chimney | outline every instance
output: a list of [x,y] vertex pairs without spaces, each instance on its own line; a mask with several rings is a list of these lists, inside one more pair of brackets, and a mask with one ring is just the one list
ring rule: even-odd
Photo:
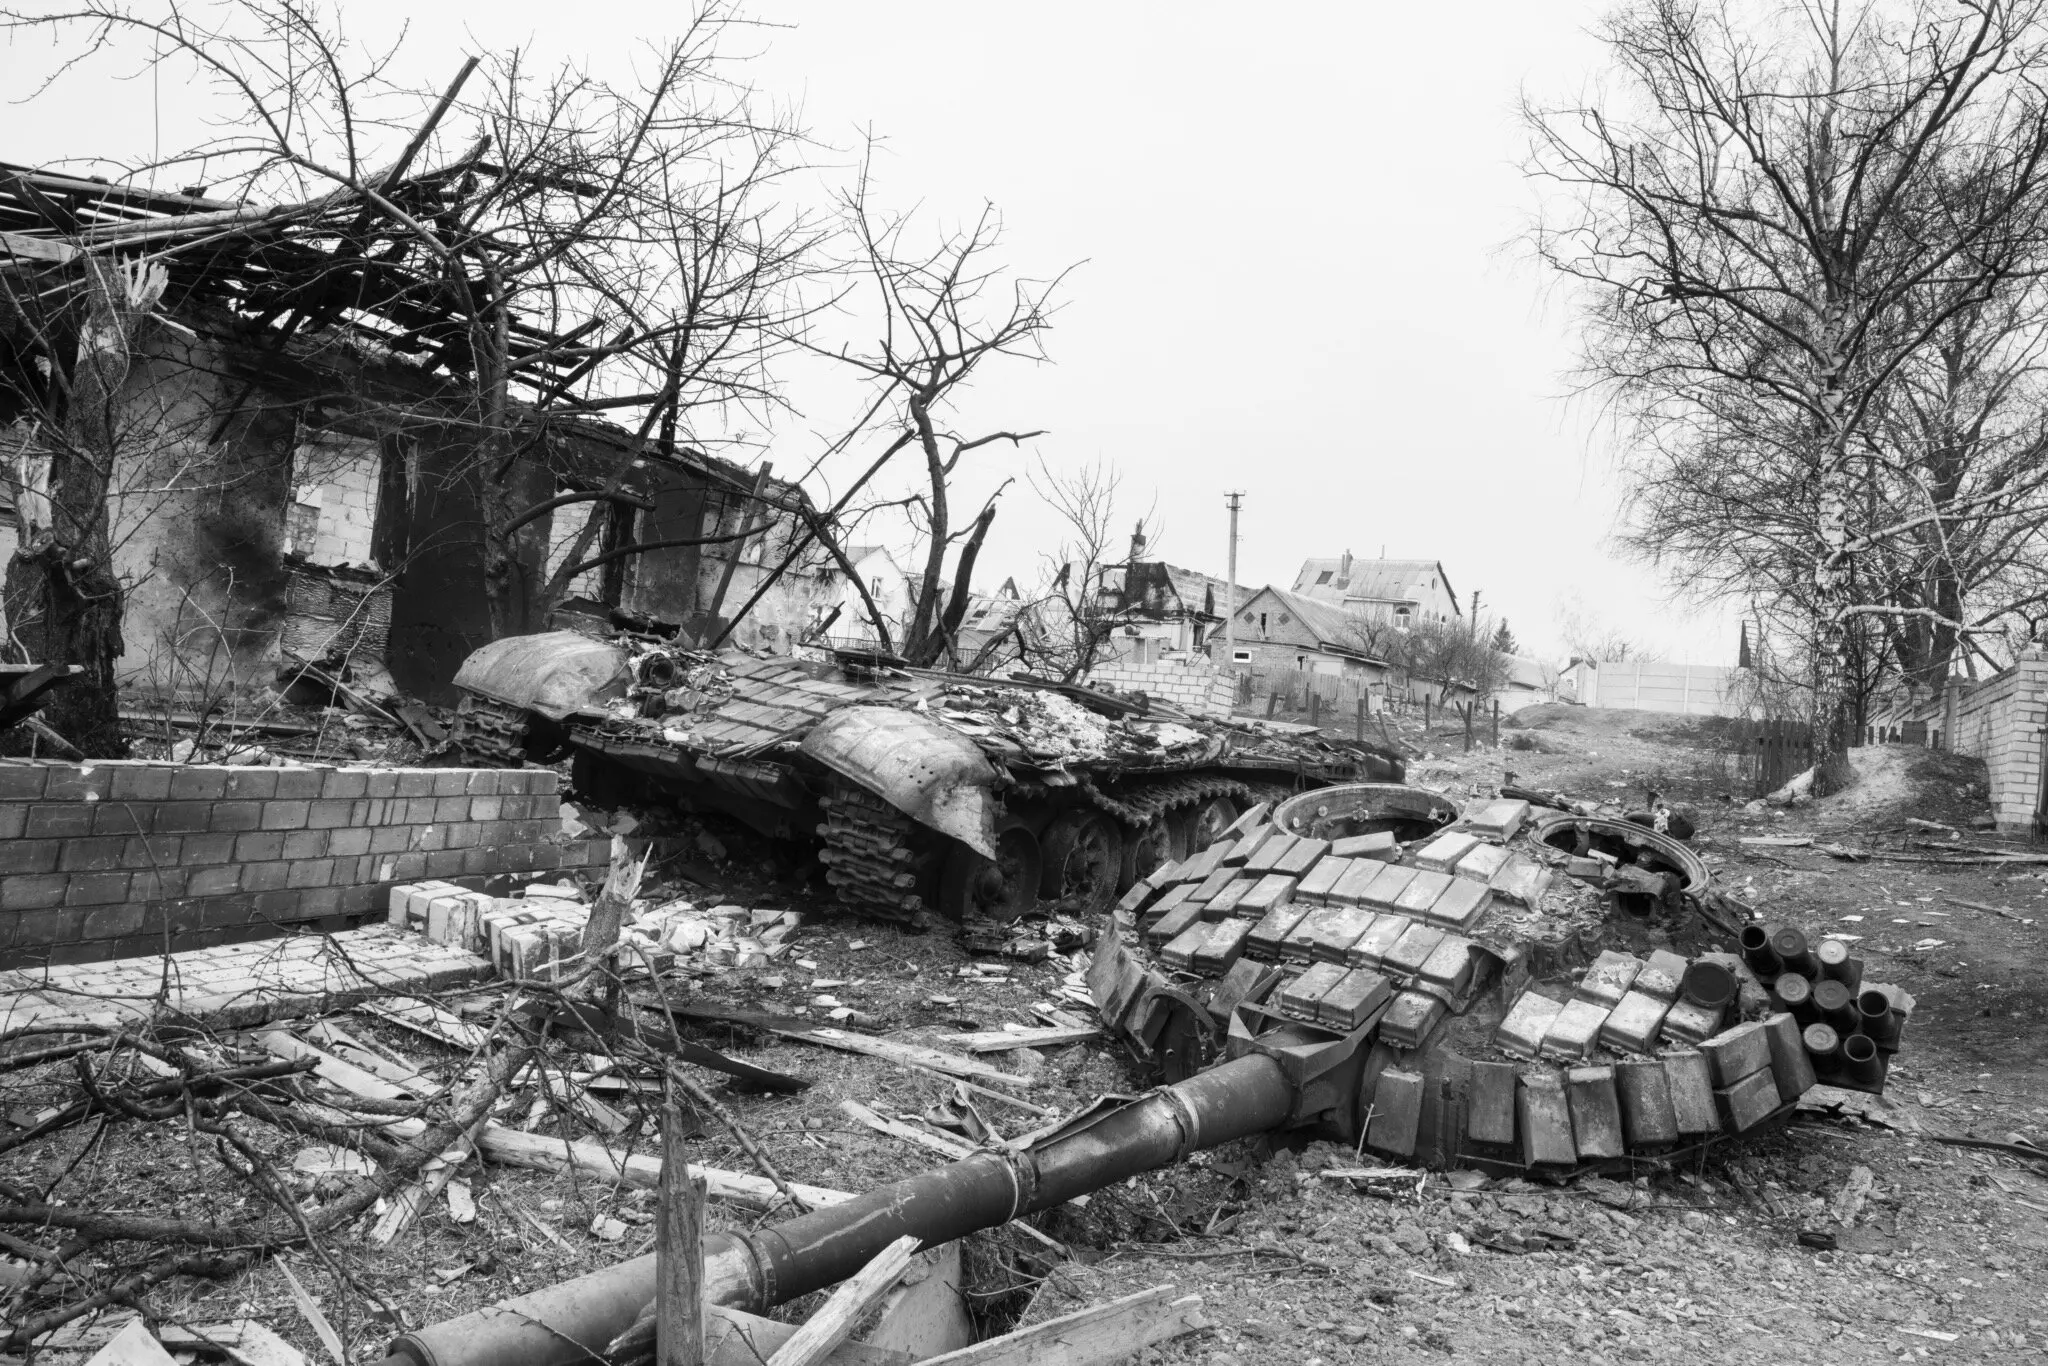
[[1134,564],[1142,558],[1147,544],[1147,539],[1143,532],[1142,520],[1135,525],[1131,540],[1130,559]]
[[1342,554],[1339,577],[1348,580],[1351,574],[1353,559],[1352,553],[1348,549]]

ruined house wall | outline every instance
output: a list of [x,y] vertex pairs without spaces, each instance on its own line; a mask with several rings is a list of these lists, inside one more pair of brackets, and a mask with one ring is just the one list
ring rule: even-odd
[[186,705],[267,682],[286,608],[289,579],[282,563],[293,418],[265,395],[242,393],[242,414],[233,422],[221,422],[237,392],[209,348],[175,336],[159,341],[147,362],[133,368],[124,398],[110,512],[116,574],[124,585],[123,649],[117,671],[124,688]]
[[288,926],[341,927],[349,918],[382,915],[391,886],[421,879],[593,870],[609,862],[606,840],[559,842],[559,775],[545,770],[330,769],[196,766],[103,761],[86,765],[0,761],[0,967],[107,959],[181,949],[271,935]]

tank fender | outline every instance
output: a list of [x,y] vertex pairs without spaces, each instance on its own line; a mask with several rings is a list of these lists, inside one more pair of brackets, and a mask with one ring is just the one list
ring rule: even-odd
[[924,715],[884,706],[851,706],[832,712],[810,731],[799,747],[806,756],[873,793],[917,822],[961,842],[986,858],[995,859],[994,835],[996,771],[978,747],[965,736]]
[[590,710],[625,696],[632,679],[627,653],[620,648],[573,631],[555,632],[509,637],[484,645],[466,659],[454,677],[454,685],[463,691],[559,721],[574,712]]

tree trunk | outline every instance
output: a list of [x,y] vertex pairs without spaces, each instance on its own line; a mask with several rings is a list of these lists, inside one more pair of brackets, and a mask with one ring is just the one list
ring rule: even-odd
[[[113,568],[109,499],[121,431],[121,403],[131,364],[136,301],[131,301],[129,283],[119,268],[91,259],[86,265],[86,313],[61,418],[47,439],[47,500],[24,499],[22,540],[7,569],[5,588],[6,617],[14,637],[32,662],[83,666],[84,671],[56,689],[42,712],[44,721],[88,757],[120,757],[127,753],[119,722],[115,667],[122,650],[123,593]],[[135,288],[147,292],[152,287],[139,278]]]
[[[1849,509],[1853,492],[1843,390],[1846,362],[1837,346],[1825,352],[1820,374],[1818,436],[1820,447],[1818,526],[1819,538],[1814,572],[1813,689],[1811,725],[1815,776],[1812,792],[1817,798],[1843,789],[1853,780],[1846,753],[1851,741],[1857,706],[1849,637],[1854,577],[1849,549]],[[1831,335],[1839,334],[1840,310],[1831,300],[1823,325]]]
[[489,289],[486,314],[470,328],[476,360],[480,429],[476,459],[484,557],[483,574],[491,638],[500,639],[531,630],[517,551],[516,535],[508,530],[516,514],[513,473],[515,454],[510,422],[508,373],[509,355],[509,317],[497,266],[486,257],[483,261],[483,276]]
[[935,658],[944,648],[932,642],[938,628],[941,602],[940,591],[944,557],[950,530],[945,464],[939,448],[939,438],[930,416],[929,404],[934,396],[914,391],[907,402],[920,446],[926,458],[930,485],[928,510],[930,543],[917,594],[905,629],[904,656],[913,661]]

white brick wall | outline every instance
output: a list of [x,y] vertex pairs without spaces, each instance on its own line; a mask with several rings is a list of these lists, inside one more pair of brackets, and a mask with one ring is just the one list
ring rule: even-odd
[[[554,509],[549,515],[549,540],[545,563],[545,576],[549,581],[566,561],[566,556],[586,524],[593,504],[576,503]],[[601,569],[593,569],[578,575],[570,584],[567,595],[573,597],[579,596],[596,600],[602,592]],[[603,537],[601,532],[591,541],[582,558],[587,559],[601,551]]]
[[303,555],[313,565],[370,566],[381,458],[377,443],[368,440],[317,436],[302,439],[294,455],[294,503],[312,512],[297,519],[297,525],[314,527],[311,545],[288,544],[287,551]]
[[1232,676],[1218,671],[1206,657],[1195,657],[1187,661],[1171,660],[1139,665],[1121,663],[1100,665],[1086,678],[1087,685],[1126,693],[1140,691],[1200,716],[1228,716],[1233,708],[1236,684]]
[[1982,759],[1987,766],[1992,812],[2002,829],[2030,828],[2039,797],[2043,733],[2048,724],[2048,655],[2030,649],[2011,669],[1969,690],[1958,703],[1955,751]]

